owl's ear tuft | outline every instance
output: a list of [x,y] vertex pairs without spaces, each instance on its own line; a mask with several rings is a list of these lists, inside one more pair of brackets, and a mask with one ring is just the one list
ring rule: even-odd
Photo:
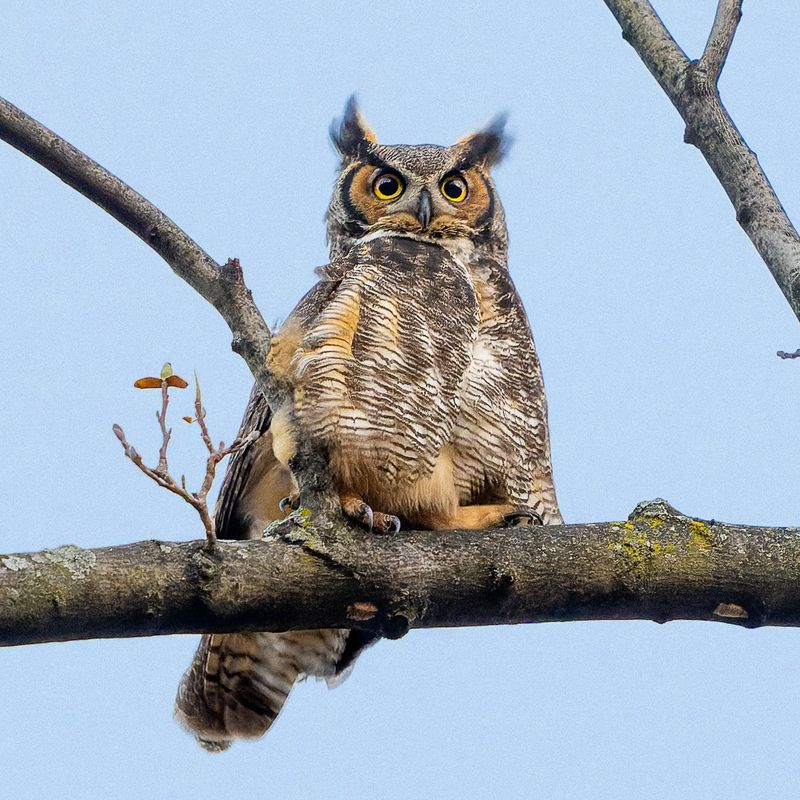
[[485,128],[465,136],[454,145],[462,150],[464,160],[490,168],[500,162],[505,156],[513,139],[504,131],[508,115],[502,114],[493,119]]
[[339,153],[344,158],[355,158],[363,155],[369,144],[377,143],[376,135],[366,123],[358,107],[355,95],[351,95],[346,104],[342,118],[333,122],[330,129],[331,140]]

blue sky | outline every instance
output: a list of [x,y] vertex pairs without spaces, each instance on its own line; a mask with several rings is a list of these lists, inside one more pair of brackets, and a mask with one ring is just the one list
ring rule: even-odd
[[[326,128],[354,90],[381,141],[450,143],[501,111],[509,111],[514,148],[496,175],[511,231],[511,269],[531,317],[548,391],[556,484],[566,521],[623,519],[639,501],[661,495],[685,512],[742,523],[798,524],[800,455],[795,420],[800,367],[774,355],[800,346],[796,319],[741,229],[724,193],[697,151],[683,144],[681,119],[628,45],[602,2],[398,4],[344,3],[17,3],[6,9],[0,39],[0,93],[92,155],[162,208],[218,259],[239,256],[256,299],[270,322],[286,315],[326,260],[323,219],[336,167]],[[340,689],[301,684],[268,737],[215,758],[204,753],[170,719],[175,686],[195,647],[194,636],[43,645],[0,651],[1,774],[8,797],[201,798],[255,792],[264,797],[323,797],[778,798],[793,795],[800,780],[798,631],[773,629],[749,631],[717,624],[609,622],[416,632],[368,651]],[[200,373],[213,435],[234,436],[251,383],[221,320],[137,238],[34,163],[4,145],[0,147],[0,256],[6,286],[1,298],[2,552],[62,545],[103,546],[147,538],[188,539],[201,533],[193,511],[148,482],[125,461],[110,426],[119,421],[143,452],[157,453],[154,396],[132,390],[131,381],[170,360],[180,373]],[[723,99],[794,220],[800,219],[798,6],[762,0],[748,5],[720,85]],[[674,0],[655,4],[685,51],[700,55],[716,3]],[[188,426],[173,437],[174,469],[198,477],[203,449]]]

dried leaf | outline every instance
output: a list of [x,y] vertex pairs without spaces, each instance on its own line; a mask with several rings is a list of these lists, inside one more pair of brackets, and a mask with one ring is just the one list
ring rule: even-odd
[[179,376],[175,375],[171,375],[165,378],[166,384],[170,387],[174,387],[183,389],[188,387],[188,382]]
[[195,421],[193,417],[189,416],[183,416],[182,419],[186,422],[190,424],[194,422]]
[[160,378],[152,377],[143,377],[134,382],[133,386],[138,389],[144,389],[161,388],[162,384],[162,380]]
[[161,379],[166,379],[170,377],[174,374],[172,366],[170,362],[166,362],[163,366],[160,375]]

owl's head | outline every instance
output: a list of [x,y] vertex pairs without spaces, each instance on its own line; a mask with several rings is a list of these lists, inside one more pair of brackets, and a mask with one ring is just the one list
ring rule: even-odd
[[331,139],[341,157],[341,167],[327,214],[328,234],[332,257],[343,254],[365,236],[385,233],[403,233],[443,243],[465,241],[505,260],[507,236],[503,210],[489,171],[501,159],[508,144],[504,131],[505,118],[499,116],[488,127],[466,136],[449,147],[434,145],[384,145],[379,143],[359,112],[354,98],[349,99],[342,119],[331,126]]

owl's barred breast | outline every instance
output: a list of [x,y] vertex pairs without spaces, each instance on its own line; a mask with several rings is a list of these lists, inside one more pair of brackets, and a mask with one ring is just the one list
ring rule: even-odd
[[[509,277],[488,266],[467,265],[438,245],[399,235],[389,235],[361,243],[320,271],[321,281],[301,302],[284,325],[273,346],[273,364],[293,388],[294,411],[306,435],[327,451],[335,484],[364,498],[369,504],[423,525],[426,515],[451,512],[458,506],[489,499],[525,506],[536,474],[549,469],[540,373],[527,322]],[[285,463],[291,454],[278,432],[286,418],[278,412],[274,424],[277,457]]]
[[[431,479],[452,435],[459,408],[459,389],[471,359],[471,350],[478,331],[478,300],[466,269],[439,246],[404,237],[388,236],[360,244],[326,271],[339,285],[307,322],[291,361],[296,411],[306,434],[319,440],[331,455],[331,468],[338,483],[357,489],[380,503],[389,492],[397,503],[398,490],[420,488]],[[452,488],[441,501],[449,505],[458,501]]]

